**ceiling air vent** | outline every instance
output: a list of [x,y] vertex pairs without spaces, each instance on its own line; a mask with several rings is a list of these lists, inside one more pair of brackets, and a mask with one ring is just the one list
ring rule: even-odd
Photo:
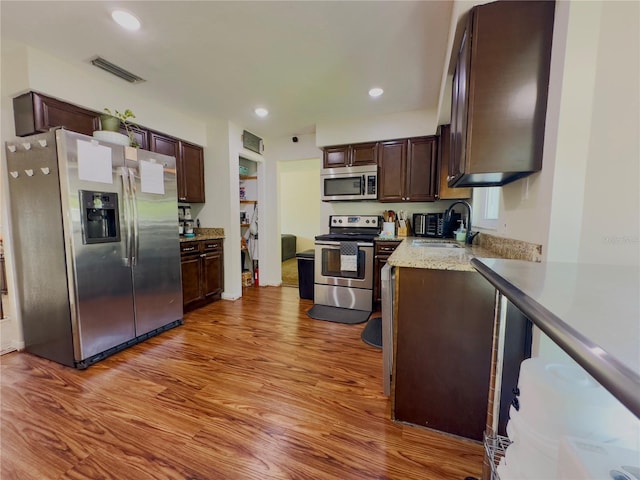
[[136,84],[144,82],[145,80],[130,72],[100,57],[96,57],[91,60],[91,64],[108,72],[128,82]]
[[245,130],[244,129],[242,137],[243,143],[243,147],[249,150],[253,151],[257,153],[262,154],[264,149],[263,140],[255,135]]

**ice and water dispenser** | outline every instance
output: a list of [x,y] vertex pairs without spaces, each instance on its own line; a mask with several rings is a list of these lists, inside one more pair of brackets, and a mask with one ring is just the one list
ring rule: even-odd
[[80,194],[82,227],[83,233],[83,243],[88,244],[114,242],[120,242],[120,236],[118,202],[118,197],[117,193],[111,192],[102,192],[81,190]]

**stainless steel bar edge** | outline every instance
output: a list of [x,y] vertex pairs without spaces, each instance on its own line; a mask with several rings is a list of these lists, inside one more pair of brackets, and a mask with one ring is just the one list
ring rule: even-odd
[[496,273],[476,258],[472,258],[471,265],[552,340],[558,345],[636,416],[640,419],[640,375],[623,364],[614,357],[556,316],[512,284]]

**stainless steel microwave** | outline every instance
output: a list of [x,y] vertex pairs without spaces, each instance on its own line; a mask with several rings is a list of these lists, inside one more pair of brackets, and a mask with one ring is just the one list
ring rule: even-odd
[[363,165],[365,166],[328,168],[321,170],[321,185],[322,201],[366,200],[377,200],[378,192],[378,170],[377,165]]

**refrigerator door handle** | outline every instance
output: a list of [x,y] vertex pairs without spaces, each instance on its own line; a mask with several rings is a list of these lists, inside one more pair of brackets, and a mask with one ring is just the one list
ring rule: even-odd
[[124,214],[126,222],[126,233],[125,252],[126,258],[123,259],[126,267],[131,267],[131,254],[132,232],[131,217],[130,192],[128,175],[126,169],[122,168],[121,177],[124,195]]
[[128,176],[130,185],[130,189],[131,201],[133,208],[133,234],[134,246],[132,256],[132,264],[133,266],[137,265],[137,259],[139,255],[139,229],[138,214],[136,192],[135,175],[135,171],[132,169],[128,169]]

